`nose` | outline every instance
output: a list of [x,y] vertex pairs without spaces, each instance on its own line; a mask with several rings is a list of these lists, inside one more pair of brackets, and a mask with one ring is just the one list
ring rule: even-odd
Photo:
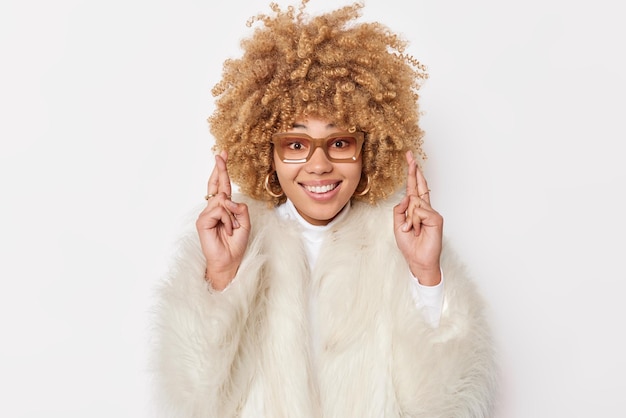
[[332,171],[332,162],[329,161],[324,151],[321,147],[317,147],[319,148],[315,149],[309,160],[306,164],[306,168],[307,172],[312,173],[320,174]]

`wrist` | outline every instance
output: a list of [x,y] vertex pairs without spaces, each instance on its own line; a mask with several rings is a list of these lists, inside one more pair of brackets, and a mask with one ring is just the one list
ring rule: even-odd
[[220,291],[224,290],[230,283],[234,278],[237,272],[237,269],[224,271],[211,271],[207,268],[205,271],[204,277],[205,281],[209,284],[211,288],[215,290]]
[[418,281],[421,285],[426,286],[434,286],[438,285],[441,281],[441,269],[439,265],[430,268],[426,268],[419,266],[412,266],[411,264],[410,269],[411,273]]

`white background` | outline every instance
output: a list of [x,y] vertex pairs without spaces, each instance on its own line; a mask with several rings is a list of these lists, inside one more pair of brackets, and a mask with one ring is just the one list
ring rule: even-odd
[[[238,40],[250,33],[244,22],[255,13],[269,11],[268,2],[191,0],[28,1],[8,0],[0,5],[0,394],[0,417],[148,417],[145,368],[151,292],[168,265],[173,245],[189,211],[202,201],[212,164],[210,135],[205,120],[214,105],[209,89],[218,81],[223,60],[239,54]],[[411,41],[410,52],[427,65],[431,76],[421,92],[428,161],[425,167],[434,206],[446,217],[446,232],[468,264],[489,304],[503,368],[503,396],[498,418],[577,417],[626,417],[625,385],[624,292],[625,213],[624,122],[626,90],[623,19],[617,1],[445,1],[367,0],[363,20],[380,20]],[[311,10],[327,9],[344,2],[312,0]]]

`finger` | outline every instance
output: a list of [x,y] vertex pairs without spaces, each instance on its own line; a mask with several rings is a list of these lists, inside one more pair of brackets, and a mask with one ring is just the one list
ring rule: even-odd
[[235,219],[237,223],[237,228],[239,227],[243,228],[248,231],[250,231],[250,221],[247,204],[243,203],[236,203],[228,200],[224,203]]
[[215,164],[212,171],[208,181],[207,188],[207,200],[211,197],[215,196],[217,194],[219,186],[219,174],[217,164]]
[[223,206],[219,205],[214,207],[205,209],[199,216],[196,222],[196,226],[199,232],[204,231],[211,232],[209,231],[217,232],[216,228],[223,227],[227,235],[232,235],[233,228],[232,215]]
[[416,172],[417,192],[419,198],[420,198],[430,205],[430,190],[428,186],[427,182],[420,168],[416,168]]
[[441,215],[433,209],[427,201],[416,196],[410,196],[408,207],[406,213],[406,226],[403,230],[407,232],[413,228],[415,230],[416,236],[419,235],[423,226],[429,227],[438,225],[436,220],[441,219]]
[[[420,206],[413,206],[410,212],[410,217],[413,227],[416,231],[420,231],[424,228],[434,228],[441,231],[443,227],[443,217],[436,211],[431,208],[423,199]],[[419,233],[415,234],[419,236]]]
[[233,229],[237,229],[239,226],[239,224],[237,220],[235,215],[224,205],[224,209],[228,215],[229,217],[230,224],[231,224]]
[[218,193],[224,193],[227,197],[231,197],[231,185],[230,180],[227,169],[227,153],[223,150],[220,155],[216,156],[216,165],[218,169]]
[[394,221],[394,229],[399,229],[403,230],[406,222],[406,212],[409,206],[409,197],[405,196],[400,202],[399,204],[395,206],[393,211]]
[[416,177],[417,165],[412,152],[408,151],[406,154],[406,158],[408,166],[407,174],[406,191],[406,195],[417,195],[418,191],[417,186],[417,181]]
[[409,196],[405,196],[399,204],[394,209],[394,227],[404,232],[408,232],[413,229],[417,237],[421,230],[422,217],[425,216],[419,211],[423,205],[426,211],[429,207],[426,202],[423,201],[416,196],[413,195]]
[[214,212],[215,216],[219,216],[219,221],[223,226],[224,230],[227,235],[231,236],[235,227],[233,220],[235,219],[232,213],[222,205],[215,208],[218,209]]
[[419,236],[421,229],[421,219],[420,214],[418,211],[422,204],[422,200],[415,196],[410,196],[408,210],[407,208],[406,224],[403,230],[408,233],[412,228],[415,236]]

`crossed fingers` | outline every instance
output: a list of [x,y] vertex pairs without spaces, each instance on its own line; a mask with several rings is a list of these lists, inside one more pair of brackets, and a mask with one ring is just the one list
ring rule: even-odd
[[223,151],[215,157],[215,166],[209,178],[207,186],[207,193],[205,197],[207,201],[207,207],[205,211],[212,212],[214,218],[219,218],[226,229],[228,235],[232,235],[232,230],[240,226],[236,218],[226,205],[226,200],[230,200],[232,191],[226,164],[227,160],[227,153]]
[[408,169],[406,187],[406,195],[409,200],[406,212],[406,220],[403,227],[403,231],[407,232],[413,228],[416,236],[420,234],[422,225],[433,211],[430,204],[430,190],[423,174],[419,168],[415,159],[411,152],[407,152],[406,156],[408,165]]

